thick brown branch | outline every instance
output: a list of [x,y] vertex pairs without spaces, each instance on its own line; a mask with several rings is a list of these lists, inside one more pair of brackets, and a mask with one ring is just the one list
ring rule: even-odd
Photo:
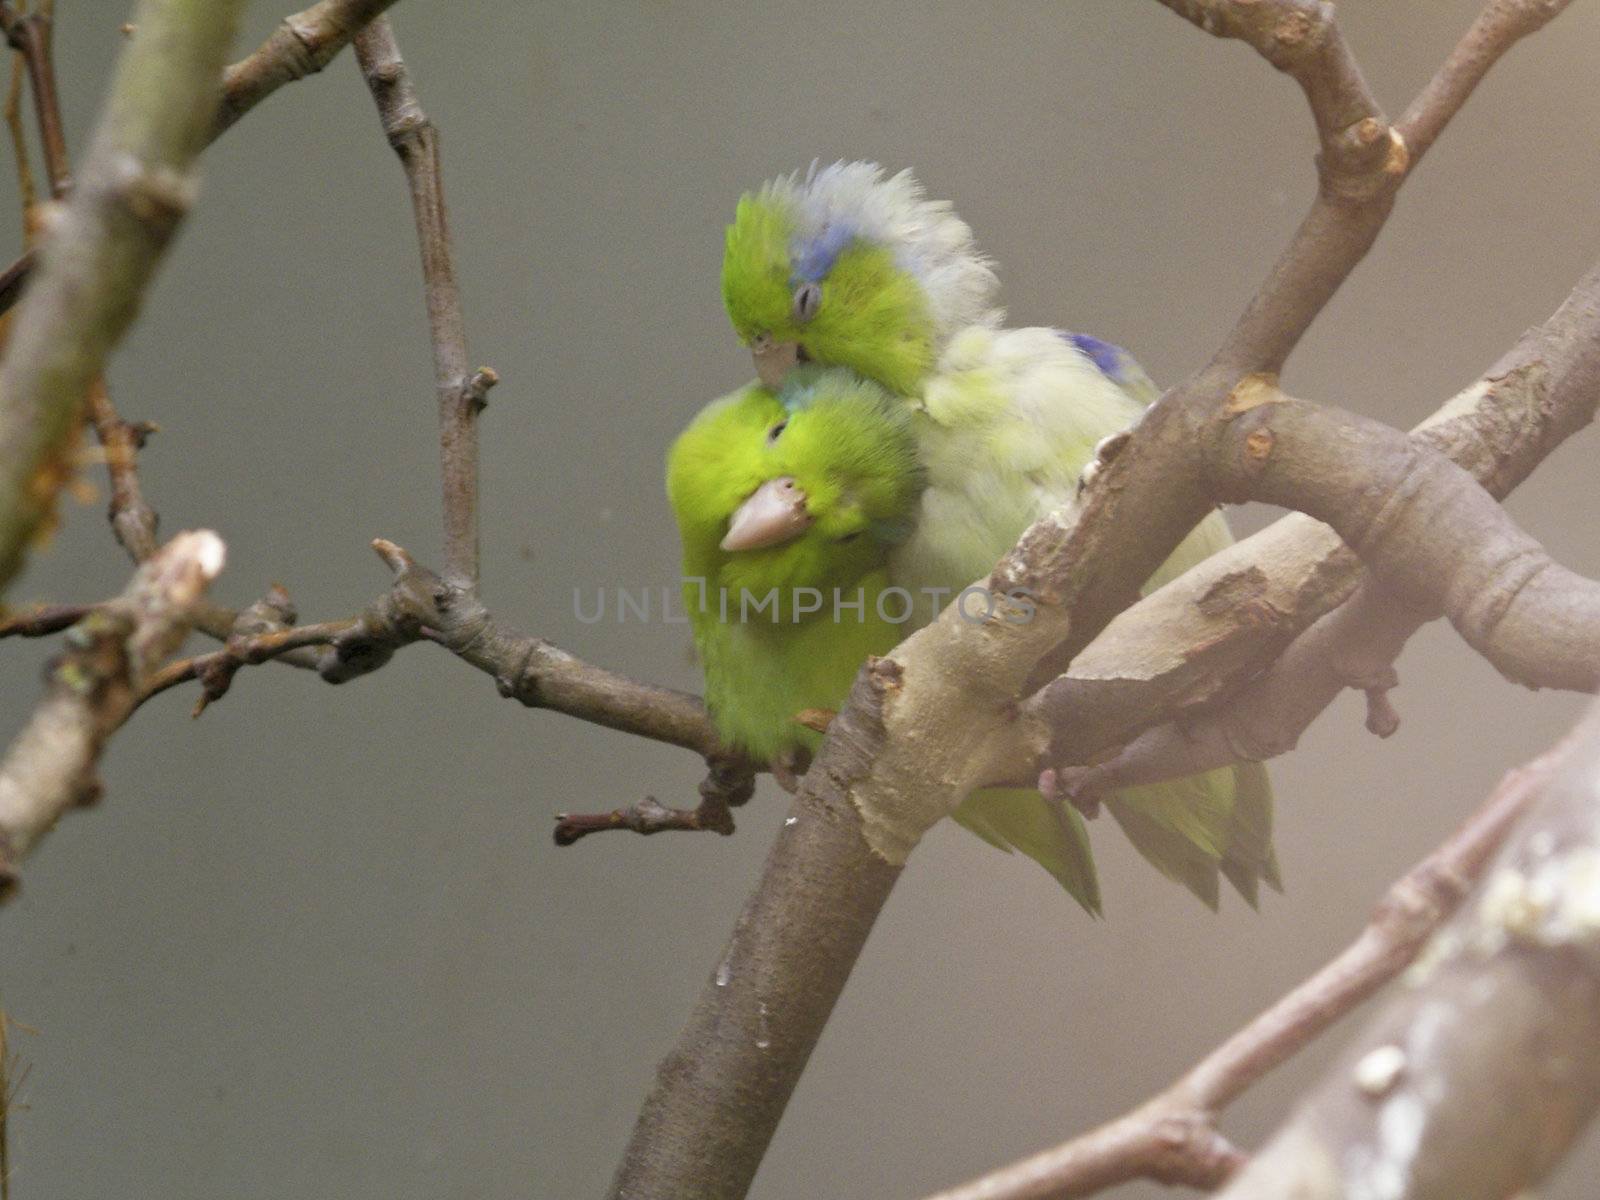
[[1509,678],[1529,685],[1591,691],[1600,685],[1600,585],[1559,566],[1464,469],[1390,426],[1274,394],[1272,398],[1227,421],[1215,460],[1215,488],[1222,499],[1251,498],[1295,508],[1330,524],[1383,584],[1416,608],[1442,610],[1465,639]]
[[387,18],[378,18],[356,37],[356,57],[377,105],[386,136],[402,162],[410,189],[420,247],[437,388],[445,535],[444,576],[452,584],[474,586],[478,578],[478,414],[498,376],[488,367],[469,372],[460,294],[455,275],[443,189],[438,130],[422,110]]
[[1514,824],[1555,772],[1559,749],[1507,775],[1485,804],[1445,843],[1391,886],[1357,939],[1320,970],[1251,1021],[1151,1102],[1089,1133],[940,1195],[931,1200],[1057,1200],[1088,1195],[1140,1176],[1210,1190],[1220,1185],[1244,1160],[1224,1153],[1215,1122],[1223,1110],[1264,1076],[1298,1052],[1412,963],[1428,938],[1449,917]]
[[1587,715],[1511,841],[1459,914],[1429,943],[1405,983],[1288,1122],[1223,1194],[1234,1199],[1291,1196],[1312,1200],[1359,1195],[1487,1200],[1522,1194],[1548,1172],[1600,1103],[1600,932],[1600,837],[1600,708]]
[[247,57],[228,67],[224,75],[224,92],[212,137],[221,134],[258,103],[282,86],[321,71],[368,24],[394,4],[396,0],[324,0],[287,17],[266,41]]
[[882,713],[899,684],[896,666],[886,660],[864,669],[845,711],[839,714],[820,760],[807,775],[763,870],[761,882],[743,910],[723,957],[711,974],[674,1050],[662,1063],[610,1193],[617,1200],[672,1196],[721,1200],[744,1195],[794,1087],[899,870],[869,849],[850,789],[866,775],[883,742]]
[[58,486],[71,473],[67,453],[87,389],[134,316],[144,288],[192,197],[192,164],[203,146],[222,61],[240,9],[239,0],[145,0],[138,10],[141,33],[125,51],[81,179],[42,248],[41,274],[17,315],[7,354],[0,366],[0,588],[17,573],[29,542],[52,516]]
[[104,743],[135,709],[145,683],[165,656],[176,649],[188,632],[194,605],[223,566],[223,542],[212,532],[180,533],[137,571],[127,590],[117,599],[92,609],[66,636],[67,649],[51,671],[49,691],[0,764],[0,897],[16,884],[16,867],[67,810],[97,797],[94,769]]

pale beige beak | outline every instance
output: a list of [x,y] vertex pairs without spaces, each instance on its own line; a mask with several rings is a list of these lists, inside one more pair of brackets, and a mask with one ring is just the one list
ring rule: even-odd
[[771,480],[761,486],[744,501],[731,518],[728,532],[720,544],[721,549],[732,552],[762,548],[782,543],[799,535],[812,524],[813,518],[806,508],[807,497],[792,477],[785,476]]
[[766,334],[754,342],[751,348],[757,375],[763,385],[772,389],[779,388],[787,375],[798,363],[799,347],[796,341],[777,342]]

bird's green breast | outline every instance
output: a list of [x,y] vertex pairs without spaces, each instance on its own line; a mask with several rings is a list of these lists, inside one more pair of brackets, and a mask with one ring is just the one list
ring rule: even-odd
[[727,620],[719,610],[721,597],[712,589],[705,611],[699,611],[699,589],[691,586],[684,593],[705,678],[706,701],[720,737],[759,760],[769,760],[797,746],[815,747],[821,737],[793,720],[804,709],[839,709],[859,668],[868,656],[888,652],[910,628],[892,621],[902,611],[896,596],[883,596],[888,583],[885,573],[878,569],[838,593],[841,604],[836,607],[833,595],[824,594],[820,611],[793,622],[792,605],[779,600],[777,621],[767,612],[740,611],[740,595],[727,596]]

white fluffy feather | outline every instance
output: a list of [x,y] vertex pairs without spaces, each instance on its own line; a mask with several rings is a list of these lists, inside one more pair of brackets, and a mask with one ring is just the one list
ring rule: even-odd
[[915,276],[926,291],[941,345],[962,328],[972,325],[999,326],[1005,314],[993,302],[999,283],[990,260],[977,251],[970,227],[954,213],[949,202],[927,200],[922,187],[908,169],[886,178],[884,169],[875,163],[842,161],[772,180],[764,190],[793,209],[798,223],[797,238],[806,242],[819,237],[830,227],[846,225],[865,238],[892,248],[901,266]]

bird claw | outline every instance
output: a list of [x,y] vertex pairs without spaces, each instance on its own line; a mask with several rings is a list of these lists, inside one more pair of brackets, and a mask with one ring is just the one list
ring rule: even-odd
[[1101,799],[1095,784],[1093,767],[1046,768],[1040,774],[1037,785],[1039,791],[1050,802],[1071,804],[1087,821],[1099,817],[1101,810]]
[[774,757],[769,764],[769,768],[774,778],[781,788],[790,794],[795,794],[799,789],[801,779],[809,767],[811,757],[809,752],[801,748],[794,748],[785,751]]

